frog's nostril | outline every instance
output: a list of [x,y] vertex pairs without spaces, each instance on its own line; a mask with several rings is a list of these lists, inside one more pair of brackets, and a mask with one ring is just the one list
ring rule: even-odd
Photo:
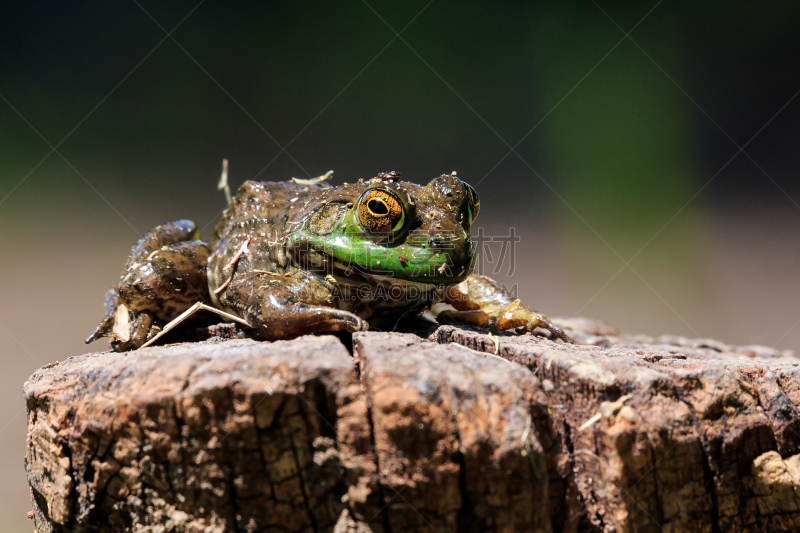
[[439,247],[443,246],[444,242],[444,241],[438,238],[434,237],[430,237],[428,241],[428,245],[432,247]]

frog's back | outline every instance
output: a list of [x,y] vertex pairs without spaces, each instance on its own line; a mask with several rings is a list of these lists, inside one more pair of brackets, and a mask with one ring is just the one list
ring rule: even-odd
[[303,187],[288,181],[276,182],[266,182],[246,181],[240,187],[225,210],[210,239],[209,245],[212,249],[216,247],[220,240],[234,232],[265,232],[275,235],[276,231],[282,236],[288,222],[292,221],[298,205],[302,206],[310,192]]

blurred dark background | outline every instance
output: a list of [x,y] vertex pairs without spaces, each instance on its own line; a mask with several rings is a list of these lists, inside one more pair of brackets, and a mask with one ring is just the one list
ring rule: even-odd
[[[0,284],[0,344],[3,365],[0,408],[0,531],[28,531],[29,500],[23,470],[25,416],[21,385],[37,366],[106,346],[85,347],[82,342],[101,317],[103,293],[119,276],[130,246],[146,229],[172,218],[192,218],[209,234],[225,199],[215,188],[223,157],[230,160],[230,183],[235,187],[246,179],[277,180],[336,172],[334,183],[372,177],[379,171],[396,170],[417,183],[454,170],[480,192],[483,206],[477,223],[488,235],[505,236],[512,226],[521,240],[512,259],[506,255],[496,278],[517,288],[522,299],[551,316],[583,315],[601,319],[628,332],[714,337],[733,343],[800,349],[800,186],[798,182],[800,135],[800,4],[786,0],[762,4],[750,2],[476,2],[420,1],[199,3],[120,0],[88,3],[24,2],[5,4],[0,12]],[[491,276],[500,250],[482,270]]]

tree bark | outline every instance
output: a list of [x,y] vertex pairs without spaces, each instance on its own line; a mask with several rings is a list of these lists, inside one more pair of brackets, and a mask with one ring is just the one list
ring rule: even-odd
[[357,333],[348,347],[334,336],[314,336],[274,343],[221,339],[145,349],[124,354],[104,353],[76,357],[39,369],[25,385],[28,416],[27,468],[37,532],[215,532],[328,531],[343,532],[484,531],[603,532],[682,531],[788,531],[800,529],[800,361],[791,354],[760,347],[732,347],[713,340],[619,335],[614,329],[583,319],[561,320],[578,344],[567,345],[534,336],[492,335],[468,328],[438,327],[427,339],[400,333]]

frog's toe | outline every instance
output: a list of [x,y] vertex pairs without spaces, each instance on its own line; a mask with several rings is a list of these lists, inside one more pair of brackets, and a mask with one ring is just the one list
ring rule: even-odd
[[152,319],[148,316],[140,315],[142,318],[137,317],[133,325],[132,332],[130,336],[127,340],[123,341],[115,337],[111,342],[111,346],[114,351],[121,352],[134,350],[139,348],[159,334],[163,328],[157,325],[152,325]]
[[561,339],[566,343],[573,343],[571,337],[564,332],[563,329],[551,322],[546,316],[536,313],[527,324],[525,328],[528,331],[532,331],[538,327],[547,330],[556,337]]
[[101,338],[109,335],[112,327],[113,327],[113,317],[111,317],[110,322],[108,318],[104,319],[90,335],[85,341],[86,344],[89,344]]
[[105,319],[85,342],[89,343],[102,337],[111,337],[110,347],[117,352],[135,350],[159,332],[160,328],[154,324],[152,315],[146,312],[134,313],[127,310],[124,306],[120,306],[112,317]]
[[369,323],[365,320],[359,317],[354,315],[354,319],[352,323],[348,326],[347,331],[352,332],[369,331]]
[[107,291],[105,298],[104,306],[106,309],[106,314],[99,324],[85,341],[86,345],[103,337],[111,336],[115,321],[114,315],[119,305],[119,299],[116,289],[112,288]]

